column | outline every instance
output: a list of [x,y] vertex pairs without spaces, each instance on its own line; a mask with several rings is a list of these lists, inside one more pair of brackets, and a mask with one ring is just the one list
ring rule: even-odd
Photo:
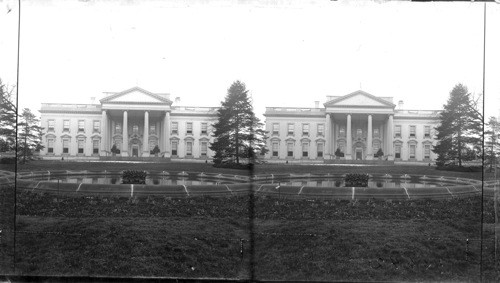
[[128,114],[126,110],[123,113],[123,119],[122,132],[123,140],[121,152],[121,155],[126,157],[129,156],[128,151]]
[[107,144],[107,115],[106,110],[103,110],[102,112],[101,123],[101,154],[99,155],[103,156],[107,156],[107,149],[108,151]]
[[393,142],[393,137],[394,139],[393,132],[393,127],[394,129],[393,122],[393,115],[389,115],[388,126],[388,160],[394,160],[393,147],[394,147]]
[[164,131],[165,133],[165,148],[164,146],[165,156],[166,158],[170,158],[171,157],[170,140],[170,112],[167,111],[165,115]]
[[373,152],[372,132],[373,134],[372,125],[372,115],[368,115],[368,119],[367,138],[367,154],[366,159],[368,160],[372,160],[373,158]]
[[351,124],[351,114],[347,114],[347,122],[346,129],[347,127],[346,134],[346,148],[345,159],[347,160],[351,160],[352,158],[352,143]]
[[144,113],[144,122],[143,141],[143,152],[142,156],[145,157],[149,157],[150,152],[149,147],[149,113],[150,112],[146,111]]
[[334,156],[335,150],[335,132],[336,134],[335,127],[335,119],[334,121],[333,116],[332,114],[331,121],[331,125],[330,130],[331,128],[330,139],[330,149],[331,156]]
[[325,135],[326,142],[325,143],[325,155],[326,159],[331,159],[331,153],[332,155],[331,148],[331,134],[330,136],[331,128],[331,118],[329,113],[327,113],[326,116]]

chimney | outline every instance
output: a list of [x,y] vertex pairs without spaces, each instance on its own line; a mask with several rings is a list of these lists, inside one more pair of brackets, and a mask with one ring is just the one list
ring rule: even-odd
[[180,97],[176,97],[175,100],[176,105],[177,104],[180,103],[181,99],[180,101]]
[[92,97],[90,98],[91,100],[91,104],[95,104],[95,101],[96,97]]
[[403,109],[404,102],[402,101],[404,100],[399,100],[398,104],[398,108],[399,110]]
[[319,108],[319,101],[315,101],[315,108]]

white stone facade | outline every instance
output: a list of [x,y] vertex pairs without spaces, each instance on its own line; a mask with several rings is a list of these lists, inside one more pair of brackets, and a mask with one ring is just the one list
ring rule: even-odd
[[[270,151],[265,155],[265,159],[278,160],[324,160],[335,159],[358,160],[370,160],[379,159],[393,161],[414,161],[431,162],[437,157],[432,151],[432,146],[436,144],[434,128],[439,124],[439,111],[412,110],[396,109],[396,105],[392,101],[392,97],[377,97],[362,91],[357,91],[344,96],[329,96],[323,108],[300,108],[270,107],[266,108],[266,130],[268,134],[267,145]],[[344,157],[336,157],[334,152],[338,149],[343,153]],[[379,148],[383,151],[383,156],[375,156]]]

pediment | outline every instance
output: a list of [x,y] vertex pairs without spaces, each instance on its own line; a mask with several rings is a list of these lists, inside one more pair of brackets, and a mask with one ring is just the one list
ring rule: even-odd
[[329,101],[324,104],[325,107],[333,107],[337,106],[342,107],[356,106],[371,107],[387,107],[394,108],[395,104],[383,99],[370,94],[363,91],[357,91],[350,94],[344,96],[338,97]]
[[111,95],[100,100],[101,103],[151,103],[170,104],[173,102],[168,99],[157,94],[148,91],[138,87],[136,87],[117,93]]

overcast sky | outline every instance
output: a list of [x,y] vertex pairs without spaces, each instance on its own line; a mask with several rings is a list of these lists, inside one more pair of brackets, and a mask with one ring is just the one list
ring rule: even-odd
[[[313,107],[315,99],[324,104],[327,95],[344,95],[360,89],[377,96],[393,96],[395,101],[403,100],[407,109],[441,109],[454,85],[461,82],[474,94],[482,93],[483,43],[483,3],[424,3],[372,1],[220,1],[44,1],[22,1],[19,93],[20,106],[39,110],[41,102],[88,103],[93,95],[99,99],[105,91],[118,92],[137,85],[152,92],[170,93],[172,98],[181,97],[181,105],[219,106],[232,82],[240,79],[251,92],[256,113],[260,116],[267,106]],[[486,99],[487,115],[499,115],[500,104],[500,4],[487,3]],[[17,28],[18,10],[17,1],[0,0],[0,78],[7,84],[16,84]]]

